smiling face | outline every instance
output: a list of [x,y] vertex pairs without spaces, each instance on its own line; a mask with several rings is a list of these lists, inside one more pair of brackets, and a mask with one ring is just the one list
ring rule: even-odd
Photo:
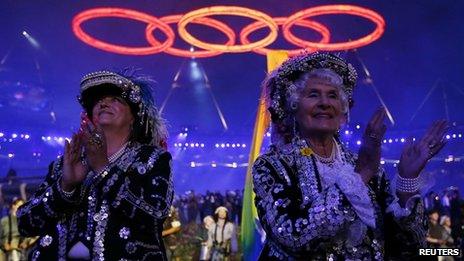
[[343,111],[343,105],[339,87],[332,84],[327,80],[315,78],[311,78],[307,80],[304,88],[300,92],[295,118],[298,124],[300,133],[304,138],[315,134],[330,135],[335,134],[342,124],[346,122],[346,117]]
[[107,95],[102,97],[99,101],[94,104],[92,111],[92,120],[94,124],[104,127],[109,126],[120,128],[127,128],[133,123],[134,119],[130,107],[124,99],[118,96],[111,95]]

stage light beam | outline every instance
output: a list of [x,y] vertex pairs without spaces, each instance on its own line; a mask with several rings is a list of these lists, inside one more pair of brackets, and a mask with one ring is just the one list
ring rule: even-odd
[[41,46],[40,45],[38,41],[34,38],[26,31],[22,31],[22,34],[34,48],[39,49],[40,49]]

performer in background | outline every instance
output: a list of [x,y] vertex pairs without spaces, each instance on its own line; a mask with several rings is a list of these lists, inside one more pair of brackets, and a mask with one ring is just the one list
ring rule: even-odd
[[26,260],[24,255],[25,249],[23,242],[26,239],[20,235],[18,231],[17,215],[17,211],[20,206],[24,204],[24,200],[17,198],[11,202],[11,204],[8,215],[4,217],[0,220],[0,238],[2,245],[2,249],[4,253],[4,259],[0,258],[0,260],[15,261]]
[[213,216],[207,216],[203,218],[203,223],[201,229],[200,238],[200,255],[199,260],[210,260],[210,254],[211,250],[208,246],[209,232],[215,223]]
[[231,260],[231,256],[237,252],[238,245],[237,244],[237,238],[235,226],[229,219],[229,211],[223,206],[219,206],[215,211],[214,219],[215,223],[210,226],[208,233],[208,238],[207,245],[211,251],[211,261],[224,261]]
[[177,208],[173,206],[171,206],[169,214],[165,221],[163,225],[163,229],[162,234],[163,240],[166,250],[168,260],[179,260],[178,253],[176,253],[176,249],[179,243],[179,233],[181,230],[181,223],[179,220],[179,212]]
[[269,151],[258,158],[253,165],[254,190],[256,194],[255,202],[261,223],[268,236],[260,260],[390,260],[394,259],[411,260],[418,252],[418,248],[425,247],[426,227],[424,223],[424,210],[419,193],[419,175],[429,159],[438,153],[445,144],[443,137],[448,124],[444,121],[436,121],[420,140],[409,140],[402,152],[398,169],[397,182],[393,191],[380,166],[381,144],[386,128],[384,122],[385,110],[379,108],[367,125],[358,155],[348,150],[339,140],[338,131],[349,118],[349,111],[353,103],[353,91],[357,77],[355,69],[345,61],[337,56],[325,53],[302,54],[290,59],[269,75],[263,86],[268,90],[269,109],[272,120],[272,145]]
[[439,212],[436,210],[432,210],[428,215],[429,219],[428,220],[428,229],[426,239],[429,248],[438,248],[443,244],[446,242],[442,240],[442,235],[443,235],[445,231],[444,227],[440,224],[439,223]]
[[171,177],[171,155],[164,150],[167,134],[165,124],[154,104],[151,88],[152,84],[149,78],[137,76],[127,71],[119,73],[107,71],[97,71],[84,76],[81,82],[79,100],[87,116],[83,118],[80,131],[73,135],[70,142],[66,141],[64,155],[50,165],[49,172],[39,189],[31,199],[18,210],[19,232],[24,236],[40,236],[39,243],[31,255],[31,260],[166,260],[166,254],[161,235],[163,223],[169,212],[173,194],[173,187]]
[[[452,232],[451,220],[449,216],[445,215],[442,215],[440,219],[440,224],[443,228],[442,234],[441,237],[442,243],[439,248],[454,248],[455,246],[455,242],[451,232]],[[439,256],[437,261],[452,261],[455,259],[451,256]]]

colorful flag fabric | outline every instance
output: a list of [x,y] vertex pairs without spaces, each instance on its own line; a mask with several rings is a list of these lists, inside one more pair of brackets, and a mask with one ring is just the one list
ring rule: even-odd
[[[265,238],[265,234],[260,225],[259,222],[256,208],[254,204],[254,197],[252,177],[252,166],[254,162],[259,155],[263,140],[264,135],[270,124],[270,116],[267,110],[265,95],[265,90],[262,90],[260,98],[257,112],[249,158],[243,198],[243,204],[241,224],[241,241],[244,260],[257,260]],[[267,54],[267,67],[269,73],[276,68],[289,57],[287,51],[272,51]]]

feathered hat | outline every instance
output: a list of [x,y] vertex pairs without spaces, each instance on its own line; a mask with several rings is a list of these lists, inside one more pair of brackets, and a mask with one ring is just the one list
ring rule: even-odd
[[80,85],[80,93],[78,97],[79,102],[87,113],[91,116],[93,107],[103,96],[109,95],[113,95],[121,97],[128,103],[135,118],[134,127],[138,129],[136,140],[142,143],[157,146],[163,146],[167,138],[167,132],[165,120],[161,116],[155,105],[153,97],[153,80],[145,76],[136,76],[133,70],[125,70],[118,73],[106,70],[93,72],[86,75],[82,78]]

